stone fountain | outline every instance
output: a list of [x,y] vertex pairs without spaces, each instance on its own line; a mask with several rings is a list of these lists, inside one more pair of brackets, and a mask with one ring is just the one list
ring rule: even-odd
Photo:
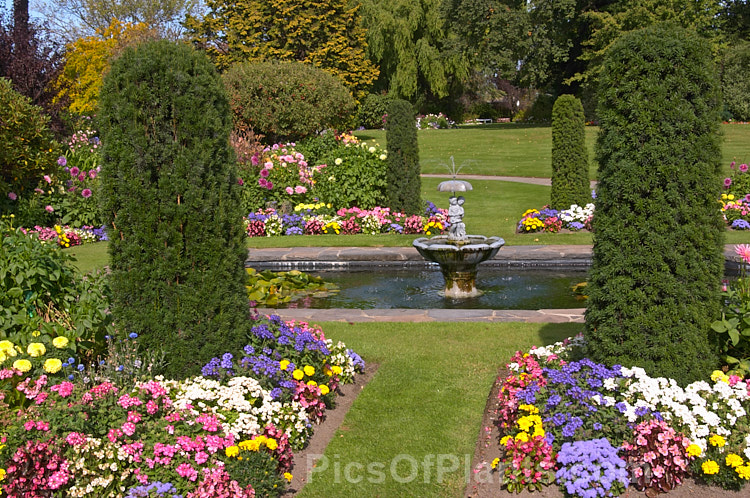
[[439,265],[445,281],[444,295],[448,298],[461,299],[482,295],[482,291],[476,288],[477,267],[480,263],[494,257],[505,242],[502,238],[477,235],[467,235],[463,221],[464,209],[464,196],[455,197],[455,192],[471,191],[472,187],[469,182],[457,180],[455,166],[451,156],[453,179],[438,184],[438,191],[452,193],[449,200],[448,221],[450,225],[448,234],[414,240],[413,245],[422,257]]

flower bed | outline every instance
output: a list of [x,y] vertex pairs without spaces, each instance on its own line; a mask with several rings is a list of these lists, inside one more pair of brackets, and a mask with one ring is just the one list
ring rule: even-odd
[[641,491],[666,492],[681,484],[686,476],[693,476],[707,483],[729,489],[741,489],[750,477],[750,429],[745,422],[750,404],[749,384],[738,376],[715,372],[709,381],[700,381],[681,389],[673,379],[650,378],[643,369],[601,365],[581,357],[586,347],[581,336],[544,348],[533,348],[527,353],[517,352],[507,365],[510,374],[503,379],[499,396],[500,407],[496,423],[503,435],[500,444],[505,453],[492,464],[501,475],[501,482],[510,491],[537,489],[554,482],[572,496],[619,496],[630,485]]
[[[303,447],[317,422],[325,416],[325,410],[334,405],[338,386],[353,381],[355,374],[364,370],[364,361],[343,344],[326,339],[322,330],[304,323],[284,322],[277,316],[256,319],[249,342],[242,351],[228,352],[204,366],[203,375],[179,381],[150,376],[153,362],[135,355],[137,335],[111,339],[109,355],[96,369],[86,368],[72,357],[61,363],[56,352],[30,347],[25,350],[5,340],[2,344],[0,379],[0,419],[4,420],[0,450],[0,485],[7,496],[145,496],[228,497],[279,496],[292,476],[292,450]],[[67,343],[58,348],[72,356]],[[38,367],[19,368],[23,361]],[[54,358],[54,368],[47,367]]]
[[522,217],[517,226],[517,233],[549,232],[556,233],[563,229],[574,231],[587,230],[591,230],[591,221],[593,217],[594,209],[594,204],[590,203],[583,207],[574,204],[569,209],[563,210],[558,210],[552,209],[547,206],[543,207],[542,210],[530,209],[523,213]]
[[355,234],[359,233],[370,234],[390,233],[401,234],[424,234],[428,235],[444,233],[448,226],[446,210],[438,208],[427,200],[424,214],[407,216],[402,213],[393,212],[388,208],[376,207],[372,209],[342,208],[333,213],[331,204],[316,203],[312,204],[299,204],[294,207],[293,213],[283,214],[275,209],[264,209],[249,214],[246,220],[246,231],[249,237],[265,236],[337,234]]

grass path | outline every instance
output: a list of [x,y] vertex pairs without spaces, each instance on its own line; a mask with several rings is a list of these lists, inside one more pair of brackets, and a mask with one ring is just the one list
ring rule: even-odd
[[[368,361],[380,364],[376,375],[358,396],[300,497],[356,496],[361,497],[461,497],[466,481],[466,458],[470,462],[478,436],[487,396],[500,367],[505,364],[516,350],[553,343],[581,331],[580,324],[464,323],[424,323],[408,324],[386,323],[359,323],[355,325],[339,322],[321,323],[327,337],[343,341]],[[444,471],[438,473],[436,464],[439,460]]]

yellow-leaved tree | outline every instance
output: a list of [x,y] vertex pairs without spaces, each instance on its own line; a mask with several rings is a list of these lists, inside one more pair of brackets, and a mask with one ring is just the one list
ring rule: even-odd
[[115,18],[107,29],[100,32],[95,36],[81,38],[68,45],[64,67],[56,82],[58,90],[56,101],[68,102],[67,106],[71,113],[82,115],[94,114],[97,110],[99,94],[104,75],[108,72],[111,60],[115,57],[126,47],[157,36],[154,30],[144,23],[133,24],[129,23],[124,24]]
[[358,101],[363,98],[379,73],[377,67],[367,58],[366,51],[365,31],[360,24],[359,7],[344,0],[241,0],[233,3],[222,0],[206,0],[207,14],[200,19],[188,16],[186,26],[194,44],[206,50],[219,68],[223,70],[237,62],[284,61],[298,61],[318,67],[338,77]]

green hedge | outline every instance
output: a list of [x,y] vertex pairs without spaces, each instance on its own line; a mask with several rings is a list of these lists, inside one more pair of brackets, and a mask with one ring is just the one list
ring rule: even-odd
[[386,125],[387,156],[387,198],[388,206],[393,210],[410,215],[420,213],[422,208],[420,171],[416,124],[414,111],[410,103],[404,100],[398,99],[391,102],[388,108],[388,113]]
[[588,173],[588,153],[585,143],[585,124],[583,107],[580,100],[572,95],[561,95],[555,102],[552,113],[552,172],[551,207],[558,210],[567,209],[574,204],[584,206],[589,202],[591,197]]

